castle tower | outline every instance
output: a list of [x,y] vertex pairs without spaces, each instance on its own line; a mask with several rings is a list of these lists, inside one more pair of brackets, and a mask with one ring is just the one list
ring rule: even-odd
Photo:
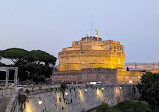
[[124,46],[120,44],[121,43],[117,41],[109,40],[102,41],[102,38],[99,38],[98,34],[98,30],[96,30],[96,36],[94,37],[88,36],[84,37],[79,41],[74,41],[72,42],[72,46],[68,48],[63,48],[62,52],[59,52],[59,56],[58,54],[59,60],[59,71],[78,70],[80,70],[84,68],[100,68],[98,67],[107,68],[115,69],[118,68],[124,68],[125,53],[124,52]]

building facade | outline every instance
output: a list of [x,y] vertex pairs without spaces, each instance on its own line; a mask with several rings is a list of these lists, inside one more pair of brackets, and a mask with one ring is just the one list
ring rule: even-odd
[[85,68],[87,69],[83,69],[78,71],[69,71],[55,72],[53,73],[52,80],[55,83],[63,83],[61,82],[70,83],[84,83],[86,84],[88,82],[95,82],[100,81],[104,83],[117,83],[117,69],[100,68],[98,68],[90,69],[92,68]]
[[72,46],[68,48],[63,48],[62,52],[59,52],[59,62],[58,71],[54,71],[52,77],[51,77],[54,83],[59,83],[63,82],[70,83],[85,83],[95,81],[100,81],[104,83],[108,83],[133,84],[139,83],[142,76],[145,72],[133,71],[127,71],[124,67],[125,55],[124,50],[124,46],[120,44],[120,42],[112,40],[107,40],[103,41],[101,40],[103,39],[98,37],[98,32],[96,32],[96,36],[94,37],[89,36],[83,37],[80,41],[76,41],[72,42]]
[[109,40],[102,41],[102,38],[99,38],[97,34],[96,37],[91,37],[87,36],[83,38],[79,41],[76,41],[72,42],[72,46],[68,48],[63,48],[62,52],[59,52],[59,56],[58,54],[59,59],[59,63],[58,70],[61,71],[76,70],[80,70],[86,68],[100,68],[98,67],[114,69],[119,68],[124,68],[125,53],[124,52],[124,46],[120,44],[120,42]]

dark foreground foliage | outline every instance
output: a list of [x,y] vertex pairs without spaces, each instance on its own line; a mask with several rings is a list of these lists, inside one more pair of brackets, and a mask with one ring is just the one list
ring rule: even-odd
[[149,105],[143,102],[139,101],[125,101],[123,102],[122,102],[113,107],[111,107],[107,104],[104,103],[97,107],[86,112],[150,112],[150,110]]
[[116,110],[118,111],[116,112],[150,112],[150,110],[149,105],[143,102],[139,101],[126,101],[122,102],[113,107],[112,108]]
[[113,109],[107,104],[104,103],[102,104],[96,108],[96,111],[99,112],[119,112],[117,110]]
[[148,72],[142,76],[141,83],[137,85],[138,88],[141,95],[140,99],[148,102],[153,105],[158,105],[159,107],[159,74],[153,74],[149,72]]

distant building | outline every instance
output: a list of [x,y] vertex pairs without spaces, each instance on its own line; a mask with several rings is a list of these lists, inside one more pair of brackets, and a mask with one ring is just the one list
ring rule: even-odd
[[143,71],[152,72],[156,71],[157,74],[159,70],[159,63],[138,63],[132,62],[134,63],[127,63],[125,64],[125,68],[127,68],[128,67],[130,71]]

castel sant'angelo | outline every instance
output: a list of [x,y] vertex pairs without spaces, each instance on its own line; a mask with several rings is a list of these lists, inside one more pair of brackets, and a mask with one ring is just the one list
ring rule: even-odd
[[[112,40],[101,40],[103,39],[98,36],[98,32],[96,29],[96,36],[88,36],[84,37],[79,41],[74,41],[72,42],[72,46],[67,48],[63,48],[62,52],[59,52],[59,63],[58,70],[53,72],[52,79],[54,83],[59,83],[63,82],[70,83],[87,83],[93,81],[100,81],[104,83],[119,83],[123,84],[128,83],[132,83],[134,84],[140,82],[141,77],[144,73],[145,72],[133,71],[127,71],[124,68],[125,62],[124,64],[125,59],[124,46],[120,44],[120,42]],[[132,67],[132,64],[129,65]]]
[[124,61],[125,59],[124,46],[119,44],[121,43],[116,41],[110,40],[103,41],[101,40],[103,39],[98,37],[98,33],[96,30],[96,35],[95,37],[91,37],[87,36],[83,38],[79,41],[76,41],[72,42],[72,46],[69,48],[63,48],[63,52],[59,52],[59,71],[76,70],[80,70],[86,68],[100,68],[98,67],[114,69],[119,68],[124,68]]

